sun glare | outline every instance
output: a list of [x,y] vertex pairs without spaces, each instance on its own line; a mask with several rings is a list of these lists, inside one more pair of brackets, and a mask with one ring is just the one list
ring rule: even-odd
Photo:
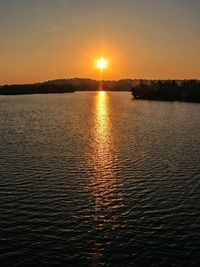
[[99,92],[100,96],[104,96],[105,95],[105,91],[101,91]]
[[101,58],[97,60],[96,63],[96,67],[100,69],[101,70],[105,70],[103,69],[107,68],[107,64],[108,64],[107,60],[103,58]]

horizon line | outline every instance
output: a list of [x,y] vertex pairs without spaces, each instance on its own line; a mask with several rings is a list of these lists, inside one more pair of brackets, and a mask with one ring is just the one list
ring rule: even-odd
[[[173,79],[169,78],[163,79],[159,79],[141,78],[124,78],[120,79],[106,79],[102,81],[106,82],[115,82],[127,80],[135,81],[133,80],[140,81],[142,80],[147,81],[192,81],[190,80],[200,81],[200,78],[189,78],[179,79],[181,78]],[[70,80],[80,79],[85,80],[90,80],[98,82],[99,82],[102,80],[86,77],[74,77],[70,78],[58,78],[41,81],[26,83],[15,83],[9,84],[11,83],[0,84],[0,86],[13,85],[28,85],[35,84],[46,83],[55,81]]]

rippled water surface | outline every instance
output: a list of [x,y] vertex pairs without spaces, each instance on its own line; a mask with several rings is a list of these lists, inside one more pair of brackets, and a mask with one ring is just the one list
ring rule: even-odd
[[147,101],[133,101],[129,93],[109,93],[92,92],[86,93],[21,96],[0,96],[0,234],[1,238],[0,257],[1,266],[44,266],[54,265],[77,266],[165,266],[200,266],[200,104]]

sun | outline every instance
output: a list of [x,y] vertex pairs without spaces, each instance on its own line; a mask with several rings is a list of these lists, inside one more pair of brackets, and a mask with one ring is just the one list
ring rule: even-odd
[[103,69],[107,68],[108,62],[107,60],[102,57],[96,61],[96,67],[101,70],[105,70]]

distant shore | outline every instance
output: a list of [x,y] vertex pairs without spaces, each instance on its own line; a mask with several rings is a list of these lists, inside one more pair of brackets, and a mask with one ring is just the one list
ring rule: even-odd
[[[109,91],[117,91],[132,92],[134,99],[139,100],[145,99],[148,100],[173,101],[200,102],[200,80],[156,80],[134,79],[123,79],[116,81],[108,80],[102,81],[104,90]],[[99,91],[100,81],[84,78],[73,78],[71,79],[60,79],[43,82],[42,83],[28,84],[4,85],[0,86],[0,95],[11,95],[34,94],[62,93],[72,93],[76,91]]]
[[16,85],[5,85],[0,87],[0,95],[14,95],[33,94],[39,94],[58,93],[71,93],[75,92],[75,88],[71,85],[66,85],[50,83],[42,83],[38,84],[34,84]]
[[191,102],[200,103],[200,82],[196,80],[185,80],[179,84],[175,81],[153,81],[148,84],[146,83],[141,83],[137,85],[132,87],[132,94],[135,100],[150,100],[171,101],[176,101]]
[[[30,84],[26,84],[6,85],[0,86],[0,95],[7,95],[28,94],[34,94],[57,93],[65,93],[79,91],[99,91],[100,81],[95,80],[86,78],[73,78],[71,79],[62,79],[52,80],[40,83]],[[128,91],[130,92],[132,85],[134,85],[136,81],[137,80],[122,79],[124,80],[114,81],[103,81],[103,87],[108,91]]]

